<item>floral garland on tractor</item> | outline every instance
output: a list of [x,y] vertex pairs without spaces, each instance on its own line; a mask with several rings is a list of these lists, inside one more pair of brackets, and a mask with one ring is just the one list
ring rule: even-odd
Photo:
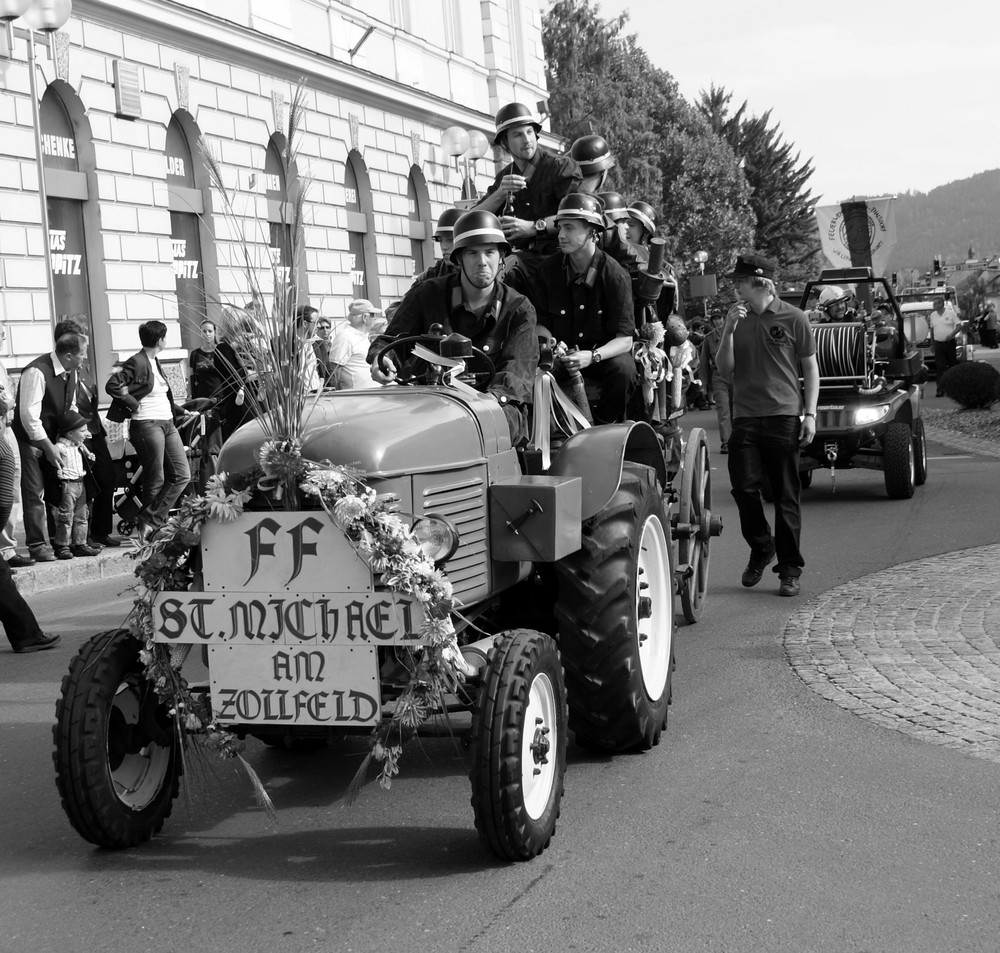
[[421,635],[428,644],[406,650],[409,680],[391,712],[372,731],[369,751],[348,792],[348,803],[357,795],[372,758],[381,765],[377,779],[382,788],[391,788],[404,744],[436,709],[442,709],[444,694],[456,691],[464,681],[465,671],[451,617],[456,608],[451,585],[444,572],[427,557],[407,523],[358,476],[330,464],[305,460],[297,440],[267,440],[258,451],[259,465],[237,474],[219,473],[211,478],[204,494],[184,500],[176,513],[138,550],[135,573],[143,587],[124,625],[144,645],[139,655],[147,678],[168,708],[179,736],[218,751],[225,758],[238,758],[254,780],[258,796],[270,808],[262,786],[242,756],[244,742],[214,719],[207,693],[195,696],[179,671],[191,647],[154,642],[153,606],[161,591],[189,589],[198,580],[198,549],[203,525],[209,520],[234,521],[242,514],[256,491],[270,497],[276,504],[302,496],[316,501],[335,525],[341,529],[385,585],[397,593],[412,596],[424,609]]

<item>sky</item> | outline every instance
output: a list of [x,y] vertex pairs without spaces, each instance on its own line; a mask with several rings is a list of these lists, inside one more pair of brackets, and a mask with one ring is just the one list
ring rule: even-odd
[[634,33],[654,65],[671,73],[689,103],[714,84],[732,92],[736,108],[746,99],[753,115],[772,109],[771,121],[815,169],[808,186],[822,204],[832,204],[857,195],[891,195],[911,190],[925,192],[949,182],[1000,166],[1000,1],[964,0],[960,3],[922,0],[757,0],[703,0],[699,3],[657,0],[599,0],[600,15],[607,20],[628,11],[627,33]]

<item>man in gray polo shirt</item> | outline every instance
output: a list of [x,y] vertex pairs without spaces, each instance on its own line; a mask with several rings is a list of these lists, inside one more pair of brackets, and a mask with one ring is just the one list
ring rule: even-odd
[[[800,549],[800,506],[799,453],[816,435],[815,418],[819,381],[813,333],[807,316],[800,310],[784,303],[777,295],[774,283],[775,263],[759,254],[739,255],[731,278],[736,284],[739,299],[727,315],[716,360],[719,373],[732,382],[732,432],[728,444],[732,494],[738,506],[742,533],[751,550],[749,562],[742,576],[742,584],[749,588],[758,584],[767,565],[777,557],[776,570],[780,579],[779,595],[798,596],[804,563]],[[775,526],[773,535],[763,509],[761,490],[765,476],[774,496]]]

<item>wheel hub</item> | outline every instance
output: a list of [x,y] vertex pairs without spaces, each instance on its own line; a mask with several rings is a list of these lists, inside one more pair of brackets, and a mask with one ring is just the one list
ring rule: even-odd
[[[543,725],[541,719],[536,719],[536,727],[530,749],[535,765],[544,765],[548,764],[548,754],[551,748],[551,743],[548,737],[549,733],[549,728]],[[540,773],[540,769],[536,768],[535,773]]]

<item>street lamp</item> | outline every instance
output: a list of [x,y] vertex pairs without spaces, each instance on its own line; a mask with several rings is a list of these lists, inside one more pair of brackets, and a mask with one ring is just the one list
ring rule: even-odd
[[46,267],[46,278],[51,321],[56,322],[55,290],[52,274],[48,208],[45,184],[40,115],[40,105],[36,79],[35,32],[52,33],[62,28],[68,20],[72,11],[72,0],[0,0],[0,20],[6,23],[9,49],[13,55],[13,21],[21,17],[27,28],[30,95],[35,139],[35,153],[41,214],[43,244]]
[[704,250],[697,250],[692,257],[699,267],[699,277],[690,279],[690,290],[693,297],[702,297],[704,314],[706,321],[708,316],[707,299],[717,293],[717,288],[715,275],[705,275],[705,265],[709,258],[709,253]]
[[470,177],[470,161],[472,165],[471,174],[475,175],[475,162],[487,154],[491,145],[485,134],[478,130],[467,130],[459,126],[451,126],[444,130],[441,138],[442,150],[446,156],[454,159],[456,172],[461,173],[460,158],[464,164],[464,173],[462,195],[463,201],[473,201],[479,196]]

